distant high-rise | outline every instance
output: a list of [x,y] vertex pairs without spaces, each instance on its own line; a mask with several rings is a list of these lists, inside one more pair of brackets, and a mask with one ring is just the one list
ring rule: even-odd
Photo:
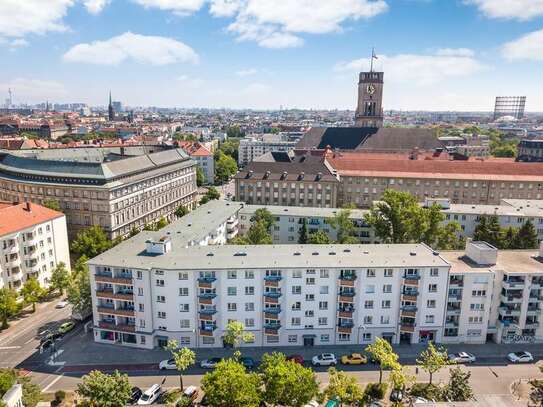
[[359,76],[358,91],[358,103],[355,115],[355,127],[368,127],[379,128],[383,126],[382,98],[383,92],[383,84],[384,72],[374,72],[373,67],[373,60],[378,58],[373,50],[372,52],[370,72],[361,72]]
[[111,90],[109,93],[109,98],[108,113],[108,117],[109,121],[114,121],[115,117],[115,111],[113,107],[111,94]]
[[515,118],[521,120],[524,116],[525,107],[526,101],[526,96],[498,96],[495,101],[494,120],[506,116],[511,116]]

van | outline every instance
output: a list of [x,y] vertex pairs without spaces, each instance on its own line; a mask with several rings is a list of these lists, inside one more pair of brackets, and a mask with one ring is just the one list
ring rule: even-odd
[[160,395],[161,393],[161,386],[158,384],[154,384],[142,394],[137,403],[137,405],[149,405],[156,401]]

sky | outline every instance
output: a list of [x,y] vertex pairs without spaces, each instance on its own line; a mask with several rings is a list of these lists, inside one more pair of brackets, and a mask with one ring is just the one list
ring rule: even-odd
[[527,96],[527,111],[543,111],[543,0],[0,0],[0,102],[7,97],[8,88],[12,89],[14,103],[61,102],[80,102],[105,106],[110,89],[114,99],[131,106],[142,106],[276,109],[281,108],[332,109],[354,109],[356,104],[358,72],[369,67],[372,46],[378,56],[374,67],[385,72],[384,109],[492,111],[495,96]]

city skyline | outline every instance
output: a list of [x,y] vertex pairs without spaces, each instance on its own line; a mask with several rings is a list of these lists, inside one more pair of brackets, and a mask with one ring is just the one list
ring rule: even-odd
[[134,106],[278,109],[278,108],[355,109],[358,71],[369,68],[371,49],[375,45],[378,59],[374,68],[385,71],[384,109],[429,110],[491,111],[497,95],[527,95],[527,112],[543,111],[543,85],[537,75],[543,64],[543,0],[518,0],[513,3],[500,0],[467,0],[444,3],[433,0],[340,0],[331,5],[321,1],[199,0],[73,0],[27,1],[28,9],[0,0],[0,11],[6,18],[0,26],[0,52],[6,56],[0,88],[4,100],[10,87],[13,92],[13,103],[66,102],[83,102],[92,105],[106,105],[104,95],[111,87],[115,100]]

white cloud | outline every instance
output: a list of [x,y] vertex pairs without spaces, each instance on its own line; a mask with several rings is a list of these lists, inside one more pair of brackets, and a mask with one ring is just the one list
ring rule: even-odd
[[259,83],[255,82],[248,85],[244,88],[241,91],[242,94],[246,96],[261,96],[268,93],[272,88],[271,86],[267,84]]
[[0,38],[0,46],[4,46],[8,48],[10,51],[14,51],[18,49],[18,48],[22,48],[27,46],[30,44],[25,39],[21,38],[17,38],[9,40],[5,38]]
[[250,69],[241,70],[237,71],[236,74],[237,75],[241,77],[251,76],[257,74],[258,72],[258,70],[254,68],[248,68]]
[[210,10],[213,15],[220,16],[235,16],[235,20],[229,25],[228,30],[237,35],[239,40],[244,41],[248,40],[257,42],[261,47],[277,48],[300,47],[303,43],[303,39],[296,35],[301,33],[318,34],[340,31],[344,22],[348,20],[356,20],[373,17],[388,10],[388,4],[383,0],[299,0],[295,1],[287,0],[235,0],[227,2],[223,0],[214,0]]
[[89,13],[94,14],[99,14],[105,7],[110,1],[111,0],[84,0],[83,3]]
[[181,75],[176,78],[176,80],[184,87],[186,87],[194,89],[200,89],[205,83],[204,79],[198,78],[194,78],[187,75]]
[[[448,78],[468,76],[485,70],[487,67],[476,59],[471,51],[466,49],[441,49],[433,55],[401,54],[393,56],[379,55],[377,63],[378,69],[384,69],[387,80],[398,82],[415,83],[421,85],[431,85]],[[347,62],[339,62],[334,68],[337,72],[359,71],[369,69],[369,64],[368,57]]]
[[68,62],[78,62],[102,65],[117,65],[127,60],[133,60],[140,63],[155,65],[163,65],[182,62],[194,63],[198,62],[198,56],[192,48],[182,42],[170,38],[157,36],[146,36],[127,32],[123,34],[104,41],[95,41],[91,43],[82,43],[74,46],[63,55],[63,59]]
[[65,31],[66,27],[63,23],[62,19],[66,15],[67,9],[74,4],[74,0],[4,0],[0,0],[0,35],[8,37],[22,37],[28,34],[42,34],[51,31]]
[[15,101],[21,101],[33,103],[41,101],[49,100],[66,97],[69,93],[61,83],[55,81],[24,78],[20,77],[0,84],[0,88],[4,89],[11,88],[14,92]]
[[161,10],[171,11],[178,15],[185,16],[193,13],[197,11],[202,7],[206,0],[132,0],[135,2],[147,8],[157,8]]
[[543,15],[543,0],[464,0],[464,3],[474,5],[485,15],[490,18],[516,19],[522,21],[531,19]]
[[509,60],[526,60],[543,61],[543,30],[539,30],[527,34],[513,41],[506,43],[502,48],[502,55]]

